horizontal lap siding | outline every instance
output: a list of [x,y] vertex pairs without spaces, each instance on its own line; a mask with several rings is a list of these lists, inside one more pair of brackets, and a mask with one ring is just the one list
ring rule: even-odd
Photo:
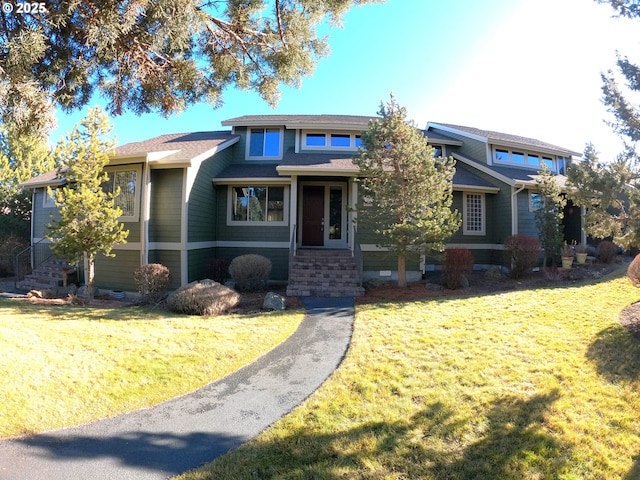
[[46,194],[46,189],[36,189],[33,201],[33,216],[32,220],[33,228],[33,238],[44,238],[47,233],[48,233],[47,224],[51,223],[51,219],[50,215],[53,214],[57,220],[59,218],[57,208],[53,207],[49,208],[43,206],[44,198]]
[[181,242],[181,234],[182,193],[184,169],[158,169],[151,171],[151,194],[149,230],[149,241],[154,242]]
[[517,199],[518,221],[518,234],[538,237],[538,230],[535,223],[535,213],[529,211],[529,190],[524,190],[518,194]]
[[95,283],[98,288],[112,290],[136,291],[137,289],[133,277],[134,272],[140,265],[140,255],[139,251],[120,250],[112,250],[116,257],[107,257],[103,255],[96,256],[95,273]]
[[203,162],[197,174],[188,199],[188,242],[194,242],[211,241],[215,239],[216,235],[216,192],[213,183],[213,179],[227,166],[231,163],[233,150],[237,148],[237,145],[222,151],[210,159]]
[[149,253],[149,263],[158,263],[166,266],[169,270],[171,275],[170,280],[170,289],[176,289],[180,287],[181,279],[181,264],[180,251],[170,250],[151,250]]
[[216,257],[216,248],[208,248],[206,249],[189,250],[188,255],[188,266],[189,270],[188,281],[191,282],[208,278],[212,278],[211,272],[209,272],[208,262]]
[[270,277],[271,280],[288,280],[289,249],[268,248],[230,247],[217,247],[217,258],[224,258],[229,262],[238,256],[248,254],[254,254],[261,255],[271,260],[272,264],[272,271]]

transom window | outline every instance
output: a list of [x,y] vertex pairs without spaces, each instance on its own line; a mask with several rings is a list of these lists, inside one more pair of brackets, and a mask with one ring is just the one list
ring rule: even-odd
[[229,219],[231,223],[246,224],[286,224],[286,214],[285,210],[286,190],[285,186],[231,186],[230,189],[230,204],[231,210]]
[[463,193],[463,235],[485,235],[485,195],[482,193]]
[[123,211],[120,221],[137,221],[139,213],[139,204],[138,197],[141,169],[138,165],[134,167],[118,168],[110,168],[106,169],[109,179],[101,185],[103,190],[108,193],[116,193],[119,188],[119,192],[115,199],[115,205]]
[[343,133],[319,132],[304,132],[302,136],[302,144],[303,148],[316,149],[344,149],[355,150],[362,146],[361,136],[359,134]]
[[516,150],[512,149],[494,148],[493,158],[495,163],[509,164],[539,169],[545,164],[550,171],[556,172],[556,157],[551,155],[541,155],[537,153]]
[[248,152],[248,156],[252,158],[277,158],[281,157],[282,137],[282,132],[280,128],[249,128]]

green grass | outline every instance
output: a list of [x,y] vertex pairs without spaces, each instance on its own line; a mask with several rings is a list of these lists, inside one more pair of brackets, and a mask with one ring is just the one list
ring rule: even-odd
[[414,302],[358,307],[352,345],[342,366],[310,399],[259,437],[200,470],[183,475],[181,479],[417,479],[640,479],[640,423],[640,341],[630,336],[617,322],[621,310],[638,299],[638,292],[620,274],[582,286],[529,290],[474,297],[443,298]]
[[68,306],[42,306],[0,299],[0,429],[0,437],[33,433],[86,422],[149,406],[191,391],[238,369],[266,352],[289,336],[298,327],[303,312],[266,313],[250,316],[193,317],[135,308],[88,308]]

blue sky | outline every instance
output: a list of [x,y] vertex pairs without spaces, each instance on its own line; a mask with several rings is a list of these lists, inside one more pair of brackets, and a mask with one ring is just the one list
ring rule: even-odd
[[[315,73],[303,81],[299,89],[283,88],[280,102],[274,110],[252,91],[226,90],[223,107],[215,110],[208,105],[196,105],[168,119],[152,114],[138,116],[127,114],[112,119],[118,144],[142,140],[166,133],[225,129],[219,124],[222,120],[246,114],[317,114],[321,113],[375,115],[381,102],[388,100],[391,91],[408,110],[409,116],[422,128],[428,121],[452,123],[536,138],[581,152],[586,142],[593,142],[604,160],[620,152],[620,142],[603,120],[612,118],[601,102],[601,72],[615,67],[615,50],[631,57],[638,49],[640,21],[613,19],[611,7],[589,0],[388,0],[384,3],[352,8],[343,20],[343,27],[328,30],[331,54],[318,63]],[[51,137],[54,142],[71,130],[75,123],[87,113],[83,110],[70,115],[58,115],[58,127]]]

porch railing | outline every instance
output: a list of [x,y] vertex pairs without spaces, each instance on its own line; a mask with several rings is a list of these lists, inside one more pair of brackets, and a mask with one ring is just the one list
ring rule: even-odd
[[41,240],[27,247],[16,254],[14,259],[15,265],[15,269],[16,281],[20,281],[24,280],[25,276],[32,272],[33,270],[53,256],[50,243]]
[[362,286],[363,278],[363,256],[359,239],[356,225],[353,225],[353,240],[352,253],[354,257],[359,278],[360,286]]
[[297,251],[296,237],[297,235],[297,226],[298,225],[294,224],[292,230],[292,234],[290,242],[289,259],[288,274],[288,278],[291,279],[292,272],[293,266],[293,261]]

